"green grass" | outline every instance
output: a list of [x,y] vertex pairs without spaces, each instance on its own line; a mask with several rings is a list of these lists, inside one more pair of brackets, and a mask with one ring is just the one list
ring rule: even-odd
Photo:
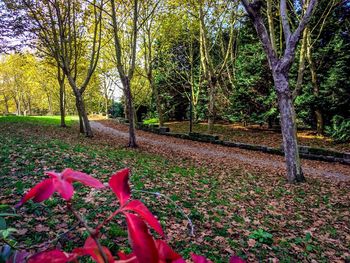
[[159,124],[159,119],[157,118],[149,118],[151,119],[147,119],[143,121],[143,124]]
[[[131,185],[133,189],[162,193],[181,206],[192,219],[195,226],[195,237],[189,236],[186,220],[169,200],[134,191],[133,196],[142,200],[159,219],[172,247],[186,258],[193,252],[207,256],[215,262],[227,262],[231,251],[251,261],[267,261],[271,258],[277,258],[282,262],[295,262],[316,260],[320,262],[334,261],[345,258],[350,246],[348,224],[349,199],[348,185],[335,184],[330,181],[324,183],[310,179],[303,185],[288,185],[281,176],[254,171],[239,171],[220,164],[202,162],[198,165],[190,161],[148,153],[142,150],[132,150],[116,145],[116,141],[102,138],[87,139],[83,137],[78,137],[76,124],[67,129],[57,128],[57,118],[35,118],[35,125],[25,117],[16,122],[2,117],[0,127],[0,177],[1,183],[0,202],[11,206],[17,203],[26,191],[45,177],[44,171],[51,170],[60,171],[67,167],[86,172],[106,183],[113,172],[125,167],[132,167]],[[61,234],[74,225],[74,218],[65,212],[63,201],[56,195],[42,204],[37,204],[30,201],[19,212],[20,218],[8,218],[8,224],[23,232],[13,235],[20,244],[29,247],[57,238],[57,234]],[[93,227],[118,206],[115,196],[107,191],[92,191],[77,183],[73,206],[82,213]],[[121,249],[129,251],[124,218],[118,217],[104,232],[106,238],[102,242],[114,252]],[[70,251],[78,245],[82,245],[87,233],[81,229],[77,233],[73,232],[61,236],[55,242],[59,242],[66,251]],[[249,246],[250,238],[256,241],[255,246]]]
[[[0,123],[29,123],[41,125],[60,125],[60,116],[0,116]],[[77,116],[66,116],[65,121],[66,121],[66,125],[72,125],[75,121],[79,120]]]

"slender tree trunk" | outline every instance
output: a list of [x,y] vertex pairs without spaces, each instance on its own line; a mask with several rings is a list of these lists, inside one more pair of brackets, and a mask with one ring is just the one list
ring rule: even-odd
[[208,95],[209,99],[208,104],[208,133],[211,134],[213,133],[215,118],[215,100],[216,84],[216,80],[211,79],[210,83],[209,84],[209,90]]
[[303,77],[304,79],[305,65],[306,60],[307,44],[308,29],[307,26],[303,32],[303,36],[301,42],[301,46],[299,60],[299,65],[298,72],[297,81],[295,89],[293,93],[293,100],[295,100],[298,95],[300,95],[302,89]]
[[157,110],[159,121],[159,126],[162,127],[164,126],[164,115],[162,106],[160,93],[159,91],[159,87],[157,87],[157,86],[153,84],[155,87],[154,86],[156,93],[155,95],[156,99],[156,104]]
[[276,43],[275,33],[274,24],[273,17],[274,19],[272,8],[272,0],[266,0],[267,6],[267,14],[268,20],[269,34],[272,47],[275,52],[277,52]]
[[134,111],[133,103],[132,98],[130,83],[130,81],[128,77],[126,77],[123,79],[124,91],[125,95],[128,114],[129,124],[129,140],[128,147],[135,148],[137,147],[135,132],[135,128]]
[[[313,87],[313,93],[316,98],[320,97],[319,96],[319,87],[317,77],[316,67],[313,60],[312,56],[311,37],[309,33],[308,35],[307,56],[310,68],[312,85]],[[324,131],[324,124],[323,115],[321,110],[319,106],[317,105],[314,111],[316,122],[316,130],[318,135],[322,135]]]
[[60,126],[63,127],[67,127],[65,121],[65,83],[64,85],[65,75],[63,74],[61,74],[61,70],[58,66],[58,73],[57,78],[59,85],[59,95],[60,115],[60,119],[61,121]]
[[148,73],[148,78],[152,91],[153,91],[156,102],[156,106],[159,120],[159,126],[162,127],[164,126],[164,116],[162,107],[161,98],[158,86],[157,85],[156,86],[154,82],[152,73],[150,73],[149,75]]
[[86,137],[93,137],[93,134],[90,123],[88,119],[86,109],[85,111],[85,106],[84,101],[82,96],[78,91],[76,94],[76,107],[79,114],[80,126],[80,132],[85,134]]
[[48,91],[47,93],[46,96],[47,94],[48,104],[48,114],[52,116],[53,114],[52,99],[51,95]]
[[32,115],[32,106],[30,96],[28,99],[28,114],[31,115]]
[[16,105],[17,105],[17,115],[19,115],[20,117],[21,113],[21,101],[19,97],[18,102]]
[[285,156],[287,172],[288,180],[290,183],[301,182],[305,180],[301,167],[299,154],[297,142],[297,134],[295,117],[295,113],[291,93],[289,89],[288,77],[284,76],[288,74],[276,73],[274,75],[274,83],[275,83],[277,92],[279,109],[280,111],[280,119],[283,138],[283,145]]
[[106,119],[108,119],[108,97],[106,94],[105,99],[105,109]]
[[9,100],[7,96],[6,95],[2,96],[4,97],[5,111],[5,115],[9,114],[9,106],[8,102]]

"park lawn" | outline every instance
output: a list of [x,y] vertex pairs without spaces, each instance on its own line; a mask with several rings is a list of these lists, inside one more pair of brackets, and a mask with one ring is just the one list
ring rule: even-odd
[[[253,125],[245,127],[239,124],[214,124],[214,134],[219,135],[220,139],[237,142],[247,143],[261,145],[280,148],[282,144],[282,135],[280,132],[269,130],[258,125]],[[317,148],[324,148],[326,149],[344,152],[350,152],[350,143],[334,143],[331,138],[324,136],[317,136],[314,131],[308,130],[298,131],[298,141],[300,145],[309,146]],[[189,129],[189,122],[185,121],[181,122],[169,122],[164,125],[169,127],[171,132],[175,132],[188,133]],[[196,123],[193,127],[193,132],[207,133],[207,123]]]
[[[1,184],[0,203],[12,206],[17,203],[27,190],[45,177],[43,172],[47,170],[59,171],[68,167],[86,172],[106,182],[111,174],[119,169],[126,167],[132,167],[131,183],[133,189],[162,193],[167,196],[188,213],[195,226],[195,237],[190,237],[186,220],[169,200],[134,191],[133,196],[142,200],[159,219],[173,248],[188,258],[190,251],[205,255],[216,262],[228,262],[229,254],[234,253],[251,261],[268,261],[276,258],[283,262],[311,261],[326,262],[349,259],[350,237],[349,223],[350,217],[350,208],[349,184],[309,179],[307,183],[296,185],[289,185],[278,175],[223,167],[214,163],[198,164],[192,161],[146,153],[144,149],[132,150],[122,147],[125,142],[115,145],[108,138],[98,135],[91,139],[78,136],[76,124],[66,129],[56,127],[53,120],[38,120],[33,123],[23,117],[21,122],[6,121],[4,117],[0,123],[0,176]],[[9,219],[9,224],[19,230],[14,236],[20,245],[37,251],[43,248],[39,245],[53,239],[51,246],[58,244],[68,251],[74,247],[83,243],[82,237],[87,237],[82,227],[77,227],[77,234],[72,232],[56,237],[74,226],[73,218],[64,211],[64,203],[58,198],[52,198],[43,204],[36,204],[31,201],[18,211],[20,217]],[[93,226],[99,222],[117,206],[116,198],[106,191],[92,191],[76,183],[77,190],[74,199],[75,206]],[[123,219],[118,217],[106,230],[102,243],[115,252],[120,249],[128,251],[127,236]]]
[[[1,116],[0,114],[0,124],[3,123],[22,123],[39,124],[43,126],[50,125],[59,125],[60,123],[60,116],[18,116],[14,115],[8,116]],[[66,116],[65,119],[66,125],[70,126],[78,120],[78,116]]]

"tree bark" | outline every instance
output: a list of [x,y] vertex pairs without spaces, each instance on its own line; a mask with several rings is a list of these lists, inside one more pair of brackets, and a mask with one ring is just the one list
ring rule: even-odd
[[61,74],[61,70],[58,64],[57,69],[57,78],[59,85],[59,96],[60,114],[60,126],[63,127],[67,127],[65,121],[65,85],[64,81],[65,79],[65,75],[63,74]]
[[79,115],[80,125],[80,132],[85,134],[86,137],[93,137],[93,134],[90,123],[88,119],[87,114],[85,107],[84,101],[82,96],[83,95],[78,92],[74,95],[76,95],[76,107]]
[[137,147],[135,132],[135,127],[134,110],[132,96],[131,92],[130,81],[128,77],[126,77],[122,79],[122,80],[124,88],[124,95],[125,93],[127,107],[129,124],[129,138],[128,147],[134,148]]
[[[306,52],[310,70],[311,74],[311,80],[313,88],[313,93],[316,98],[320,97],[319,96],[319,87],[317,77],[316,67],[313,60],[312,55],[311,35],[309,33],[308,36],[307,52]],[[314,111],[316,123],[316,130],[318,135],[322,135],[324,132],[324,124],[323,115],[321,110],[319,106],[317,104]]]
[[272,0],[268,0],[266,1],[267,5],[267,14],[268,20],[269,34],[271,42],[272,47],[275,52],[277,52],[276,43],[275,31],[274,27],[274,23],[273,18],[274,18],[272,8]]
[[162,127],[164,126],[164,115],[162,107],[161,96],[160,97],[159,87],[156,86],[154,82],[152,76],[152,80],[150,80],[152,90],[154,90],[156,102],[157,111],[159,120],[159,126]]
[[252,21],[265,51],[274,80],[275,88],[277,94],[280,113],[284,152],[286,161],[287,175],[288,181],[292,183],[305,181],[301,167],[297,143],[295,116],[291,91],[289,87],[288,78],[289,71],[295,57],[295,50],[300,38],[301,33],[303,32],[310,19],[317,0],[311,0],[295,31],[291,32],[288,15],[287,0],[280,0],[280,13],[281,21],[285,43],[285,49],[281,58],[278,57],[275,51],[261,15],[262,1],[256,0],[252,3],[247,0],[240,0]]
[[215,101],[216,85],[217,81],[213,79],[211,79],[209,85],[209,90],[208,94],[209,98],[208,105],[208,133],[211,134],[213,133],[215,118]]
[[301,167],[299,154],[297,142],[297,135],[295,117],[295,113],[293,104],[292,97],[289,87],[288,78],[282,73],[274,74],[274,80],[277,91],[279,109],[280,111],[280,120],[283,139],[283,145],[286,163],[288,179],[290,183],[302,182],[306,180],[305,179]]
[[8,102],[9,100],[7,96],[6,95],[2,96],[4,97],[5,111],[6,116],[8,113],[9,115],[9,106]]
[[293,100],[295,100],[297,96],[299,96],[301,92],[305,69],[306,56],[307,48],[307,44],[308,28],[305,28],[304,32],[303,30],[303,35],[302,37],[300,53],[299,60],[299,66],[298,70],[297,81],[296,86],[293,92]]

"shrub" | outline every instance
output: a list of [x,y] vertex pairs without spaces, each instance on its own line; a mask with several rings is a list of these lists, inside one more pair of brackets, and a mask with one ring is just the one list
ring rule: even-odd
[[338,143],[342,143],[349,142],[350,140],[350,119],[345,119],[344,117],[337,115],[335,115],[332,119],[332,125],[326,127],[326,133],[333,138],[334,141]]
[[[50,198],[56,191],[66,202],[66,207],[85,228],[89,234],[83,247],[74,248],[72,252],[65,252],[58,249],[43,252],[30,256],[25,251],[20,254],[21,261],[18,261],[6,251],[7,254],[10,258],[5,262],[22,262],[27,258],[29,263],[49,262],[62,263],[76,261],[83,256],[88,256],[96,262],[107,263],[113,262],[148,263],[164,263],[168,262],[181,263],[187,262],[180,255],[171,249],[164,239],[165,235],[159,222],[142,202],[131,198],[131,191],[128,183],[129,173],[129,169],[123,169],[112,175],[107,186],[103,184],[98,180],[84,173],[69,169],[65,169],[62,173],[50,172],[46,173],[49,177],[32,188],[15,207],[19,208],[31,199],[35,202],[41,202]],[[107,217],[94,229],[89,226],[83,216],[78,213],[74,208],[72,201],[74,193],[74,188],[72,183],[77,181],[87,186],[99,189],[109,187],[113,192],[117,198],[120,206]],[[101,234],[101,230],[111,222],[119,214],[123,215],[126,220],[129,239],[132,251],[129,255],[121,251],[116,255],[120,258],[116,260],[108,248],[101,245],[99,239]],[[211,261],[202,256],[192,254],[191,256],[194,263],[210,263]],[[230,259],[230,263],[239,263],[245,261],[233,255]],[[148,228],[152,228],[162,239],[155,239],[150,232]]]

